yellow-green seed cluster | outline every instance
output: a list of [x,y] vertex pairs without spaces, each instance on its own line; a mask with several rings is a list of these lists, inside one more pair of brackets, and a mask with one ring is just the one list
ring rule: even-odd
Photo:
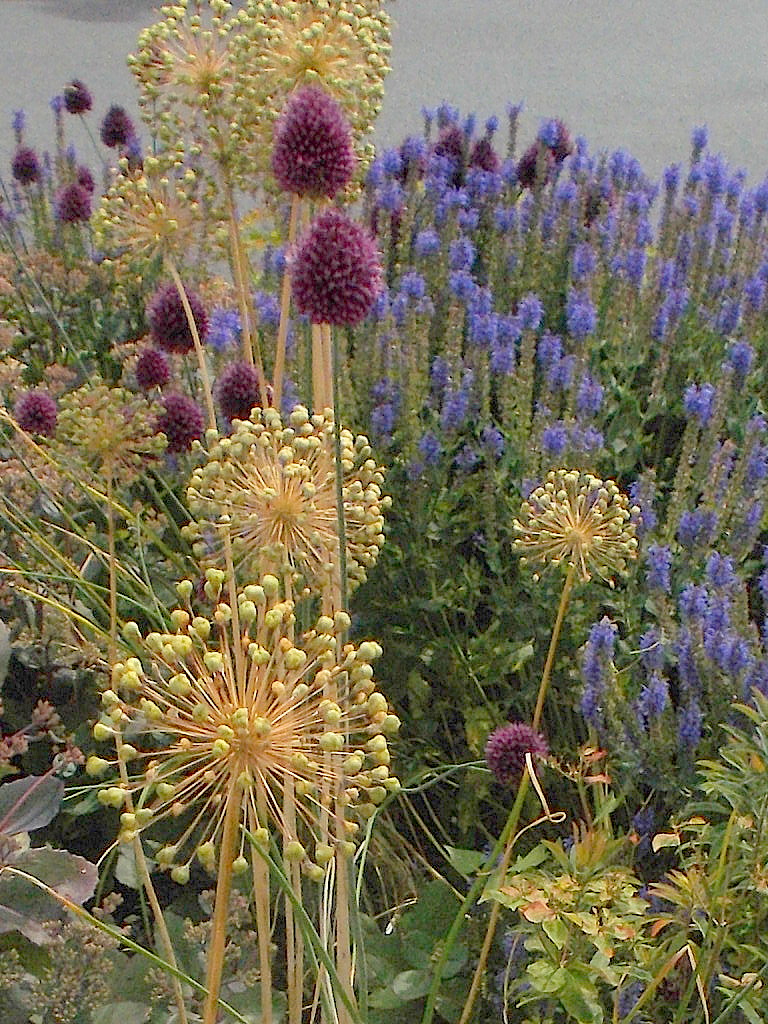
[[240,133],[242,146],[253,146],[253,138],[262,138],[270,147],[273,122],[289,94],[302,85],[319,85],[326,89],[345,109],[360,151],[364,137],[371,131],[382,104],[385,77],[389,70],[391,27],[382,0],[249,0],[239,15],[240,31],[233,35],[233,53],[241,85],[236,133]]
[[120,480],[125,483],[129,477],[145,466],[148,459],[160,455],[165,448],[164,436],[157,433],[154,415],[146,399],[123,388],[108,386],[97,377],[75,390],[70,392],[61,399],[57,427],[57,447],[66,463],[76,453],[80,468],[90,467],[96,474],[101,474],[107,466],[120,471]]
[[558,469],[549,473],[543,485],[535,489],[522,506],[519,519],[512,524],[517,535],[514,545],[524,556],[521,561],[533,561],[576,568],[582,581],[588,581],[593,573],[611,583],[615,575],[626,571],[628,561],[637,555],[636,525],[640,514],[638,507],[630,507],[628,498],[612,480],[603,481],[593,475],[575,470]]
[[[121,841],[132,841],[141,830],[163,819],[178,821],[178,833],[157,854],[157,862],[179,882],[187,881],[194,857],[211,872],[215,869],[219,836],[228,805],[236,801],[242,824],[259,843],[268,843],[271,830],[282,834],[284,856],[300,862],[309,877],[319,879],[334,854],[351,855],[360,825],[400,785],[389,773],[388,737],[401,725],[374,684],[372,663],[382,652],[377,643],[343,644],[341,638],[351,623],[345,611],[319,618],[313,629],[294,641],[294,603],[280,600],[279,579],[269,574],[238,592],[234,608],[224,600],[224,573],[208,570],[205,588],[214,610],[198,615],[189,602],[194,586],[187,580],[178,586],[185,605],[171,612],[169,631],[142,634],[134,622],[125,626],[126,657],[112,666],[110,684],[102,695],[103,715],[93,730],[97,741],[113,741],[130,778],[127,785],[116,782],[99,791],[102,804],[121,810]],[[94,778],[114,771],[115,762],[93,755],[85,769]],[[243,834],[235,870],[247,867],[248,845]]]
[[[194,521],[187,529],[201,563],[223,564],[221,546],[225,535],[229,537],[239,578],[252,578],[265,570],[293,577],[294,581],[318,590],[328,584],[338,559],[337,489],[334,426],[332,412],[312,415],[302,406],[296,407],[284,425],[277,410],[254,408],[248,421],[235,421],[231,437],[208,430],[206,460],[193,474],[186,494]],[[364,581],[384,542],[383,513],[389,502],[381,493],[384,470],[373,460],[368,439],[342,428],[340,459],[348,583],[354,586]]]

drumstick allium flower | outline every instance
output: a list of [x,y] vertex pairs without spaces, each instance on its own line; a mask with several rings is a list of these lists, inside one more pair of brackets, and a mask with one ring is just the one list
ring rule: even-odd
[[305,86],[290,96],[276,126],[271,161],[272,169],[279,186],[285,191],[315,199],[331,198],[350,181],[355,168],[356,160],[352,143],[351,129],[338,103],[323,89],[317,86]]
[[[195,590],[191,580],[178,584],[183,606],[171,611],[169,630],[142,635],[134,622],[125,626],[126,656],[111,666],[110,686],[102,693],[103,716],[93,729],[96,740],[113,740],[128,771],[128,783],[104,786],[98,797],[103,804],[122,809],[120,840],[129,843],[140,831],[160,821],[177,822],[178,831],[155,858],[180,883],[186,882],[194,858],[212,872],[215,868],[222,824],[233,800],[238,805],[242,823],[259,843],[267,843],[272,829],[282,835],[286,856],[300,863],[310,878],[319,880],[335,849],[350,856],[360,825],[347,814],[367,818],[399,784],[389,773],[388,739],[401,724],[375,686],[371,664],[382,652],[372,641],[341,646],[340,636],[351,624],[347,613],[319,617],[314,627],[294,642],[294,605],[279,599],[279,579],[268,574],[238,593],[236,611],[221,599],[224,572],[208,569],[205,593],[213,604],[201,615],[188,603]],[[90,776],[101,777],[114,768],[117,762],[93,755],[85,767]],[[296,827],[290,826],[284,812],[284,795],[289,780],[296,797]],[[247,866],[245,837],[241,835],[236,872]],[[320,827],[327,811],[343,825],[341,831]],[[126,793],[132,793],[131,810],[126,809]]]
[[519,519],[512,524],[518,536],[513,545],[529,560],[575,568],[582,582],[589,580],[593,573],[611,584],[615,575],[626,571],[628,561],[637,555],[636,522],[640,510],[629,506],[629,500],[612,480],[603,481],[588,473],[559,469],[549,473],[543,485],[535,489],[523,504]]
[[340,326],[353,326],[364,320],[381,289],[381,269],[375,241],[365,230],[340,210],[329,209],[319,215],[297,245],[291,260],[291,285],[297,310],[308,315],[313,323],[324,323]]
[[[186,494],[194,521],[184,530],[195,543],[196,557],[221,565],[224,534],[230,539],[234,561],[240,579],[251,578],[267,570],[280,574],[288,573],[312,588],[321,588],[331,578],[337,545],[336,473],[333,443],[334,422],[330,413],[310,415],[305,407],[297,406],[284,424],[277,410],[254,408],[248,420],[234,420],[232,436],[224,437],[213,431],[206,432],[207,450],[205,462],[194,471]],[[383,544],[383,513],[389,502],[380,492],[385,472],[374,460],[366,437],[341,429],[342,491],[347,551],[347,572],[351,587],[364,581]]]

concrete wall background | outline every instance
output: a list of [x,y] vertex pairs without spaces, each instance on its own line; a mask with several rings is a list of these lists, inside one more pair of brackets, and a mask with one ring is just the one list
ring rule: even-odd
[[[521,141],[533,136],[541,117],[561,116],[576,134],[585,135],[593,149],[625,147],[640,159],[649,174],[658,174],[667,163],[687,158],[690,128],[707,122],[712,146],[749,172],[750,180],[762,179],[768,169],[768,5],[762,0],[602,0],[393,0],[390,7],[395,20],[393,68],[377,139],[390,144],[421,127],[420,109],[447,99],[465,112],[503,115],[507,102],[525,101]],[[0,73],[0,164],[6,167],[13,145],[10,123],[13,109],[26,109],[31,144],[49,145],[52,126],[47,102],[72,77],[81,77],[94,91],[99,117],[113,101],[135,106],[133,85],[124,61],[142,27],[154,21],[154,0],[0,0],[0,36],[4,41]],[[76,142],[89,145],[83,132],[73,132]]]

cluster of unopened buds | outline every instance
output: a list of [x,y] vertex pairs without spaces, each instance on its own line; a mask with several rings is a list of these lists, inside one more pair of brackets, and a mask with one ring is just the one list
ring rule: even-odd
[[212,872],[216,867],[218,842],[228,807],[235,801],[242,828],[235,872],[247,868],[248,839],[266,846],[273,830],[282,835],[283,857],[300,862],[307,876],[319,881],[333,854],[352,855],[360,823],[346,814],[368,819],[399,785],[389,769],[388,739],[401,725],[374,684],[372,663],[382,651],[376,642],[342,643],[351,621],[345,611],[319,617],[313,628],[294,641],[294,604],[281,598],[280,580],[269,574],[238,592],[234,607],[222,599],[224,573],[214,569],[207,571],[206,596],[215,604],[212,614],[196,614],[190,603],[194,589],[190,580],[178,585],[185,605],[170,612],[171,630],[143,635],[135,623],[127,623],[122,633],[130,650],[111,669],[111,685],[102,694],[103,715],[93,729],[96,740],[116,743],[117,759],[90,756],[85,770],[96,778],[122,768],[122,780],[101,789],[99,801],[121,811],[121,841],[132,841],[147,825],[178,820],[178,834],[156,853],[156,862],[182,884],[188,880],[193,859]]

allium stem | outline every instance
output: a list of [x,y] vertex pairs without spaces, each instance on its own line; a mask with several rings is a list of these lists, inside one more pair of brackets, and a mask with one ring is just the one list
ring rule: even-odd
[[[233,787],[228,794],[218,864],[218,872],[212,928],[207,965],[206,984],[207,992],[203,1015],[203,1024],[215,1024],[218,1010],[218,1000],[221,986],[233,868],[240,820],[240,793]],[[268,1018],[262,1007],[264,1024],[268,1024]]]
[[111,463],[106,467],[107,530],[108,548],[108,575],[109,597],[109,647],[108,651],[110,664],[114,664],[117,659],[117,598],[115,533],[114,514],[112,501],[113,493],[113,468]]
[[533,730],[538,730],[541,720],[544,703],[548,689],[562,626],[568,608],[571,591],[575,582],[577,569],[576,565],[571,565],[568,570],[561,595],[560,600],[538,693],[532,724]]
[[[279,410],[281,406],[286,347],[290,308],[291,287],[288,267],[284,270],[281,287],[280,318],[277,335],[273,373],[273,405]],[[295,240],[301,211],[301,199],[298,195],[294,195],[292,200],[288,230],[287,245],[291,246]]]
[[209,427],[216,429],[216,416],[213,402],[212,389],[204,352],[199,333],[183,282],[175,265],[170,258],[166,258],[166,264],[176,286],[188,323],[196,352],[209,420]]
[[[252,857],[252,874],[254,886],[254,902],[256,918],[259,953],[261,1005],[261,1016],[262,1024],[272,1024],[272,974],[270,950],[271,937],[270,916],[270,880],[268,862],[261,856]],[[258,813],[262,816],[263,820],[267,820],[266,793],[261,785],[257,793]],[[251,833],[259,826],[255,814],[251,814]]]
[[[494,847],[466,896],[449,931],[435,968],[435,972],[422,1019],[422,1024],[431,1024],[434,1013],[435,1004],[446,962],[455,943],[465,916],[485,885],[488,871],[503,851],[499,872],[501,879],[506,874],[511,858],[522,808],[530,783],[529,770],[526,766],[521,777],[516,798],[502,832]],[[571,592],[576,578],[577,567],[573,565],[568,569],[560,599],[540,684],[532,725],[533,730],[538,729],[549,684],[562,626],[568,606]],[[493,903],[480,956],[460,1019],[458,1024],[466,1024],[471,1015],[484,973],[500,912],[500,903]]]
[[[167,961],[174,969],[178,970],[174,949],[161,907],[152,883],[143,848],[140,835],[136,835],[132,842],[132,847],[139,880],[149,900],[163,953]],[[125,806],[127,812],[132,813],[134,808],[132,796],[129,789],[129,779],[126,764],[120,753],[121,739],[116,730],[116,743],[118,768],[125,794]],[[172,983],[180,1024],[187,1024],[187,1015],[181,983],[178,977],[174,975]]]
[[313,405],[315,412],[322,413],[329,403],[328,397],[325,390],[327,380],[323,360],[323,348],[322,325],[313,323],[311,327],[312,349],[312,383]]

